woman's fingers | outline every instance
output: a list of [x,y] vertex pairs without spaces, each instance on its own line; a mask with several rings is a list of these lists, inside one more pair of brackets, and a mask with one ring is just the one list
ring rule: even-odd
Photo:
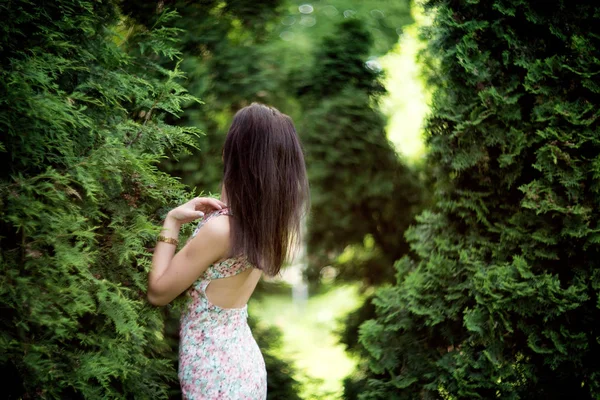
[[217,199],[215,199],[217,202],[221,207],[222,208],[227,208],[227,204]]
[[206,198],[205,200],[205,204],[213,208],[217,209],[221,209],[225,207],[225,204],[222,202],[216,199],[210,198]]
[[195,198],[195,206],[196,208],[207,207],[205,208],[221,209],[227,207],[226,204],[221,201],[217,199],[209,198]]

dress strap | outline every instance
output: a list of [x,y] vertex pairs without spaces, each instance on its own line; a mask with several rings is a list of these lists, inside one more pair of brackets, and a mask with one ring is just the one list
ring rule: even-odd
[[252,264],[249,263],[246,258],[247,257],[235,257],[229,258],[220,262],[210,265],[204,274],[204,279],[210,279],[208,280],[219,279],[234,276],[252,267]]

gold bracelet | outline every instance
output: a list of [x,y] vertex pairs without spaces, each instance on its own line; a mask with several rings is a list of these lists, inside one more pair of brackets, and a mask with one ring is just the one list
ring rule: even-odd
[[157,237],[157,241],[165,242],[171,244],[175,244],[173,245],[178,246],[178,240],[173,238],[167,237],[160,235]]

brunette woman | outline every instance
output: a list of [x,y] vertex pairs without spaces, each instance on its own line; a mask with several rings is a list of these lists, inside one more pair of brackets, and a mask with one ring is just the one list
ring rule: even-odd
[[[308,185],[302,149],[291,118],[271,107],[255,103],[237,112],[227,135],[223,150],[224,172],[221,199],[196,198],[170,211],[166,218],[154,252],[149,280],[148,300],[155,305],[166,305],[187,289],[189,299],[181,320],[179,366],[179,377],[184,399],[266,399],[266,373],[263,357],[247,324],[247,303],[262,275],[274,276],[299,245],[301,220],[308,207]],[[180,251],[175,253],[180,226],[202,217],[192,237]]]

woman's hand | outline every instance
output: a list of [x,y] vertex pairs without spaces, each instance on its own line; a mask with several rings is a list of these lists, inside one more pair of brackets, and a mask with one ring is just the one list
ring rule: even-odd
[[226,204],[217,199],[204,197],[197,197],[182,205],[169,211],[168,216],[174,219],[178,222],[182,224],[194,221],[195,220],[214,210],[219,210],[226,207]]

